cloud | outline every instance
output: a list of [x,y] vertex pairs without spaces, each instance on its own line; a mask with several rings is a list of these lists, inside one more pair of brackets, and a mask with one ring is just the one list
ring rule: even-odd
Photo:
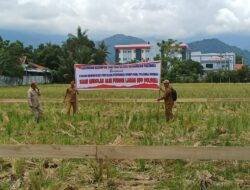
[[232,11],[227,8],[223,8],[219,10],[215,16],[215,22],[211,25],[207,27],[208,32],[212,34],[227,32],[235,32],[233,31],[238,30],[239,25],[241,25],[241,23],[238,17]]
[[231,0],[233,1],[228,1],[228,5],[227,3],[225,7],[217,10],[217,12],[214,16],[213,21],[207,28],[207,32],[210,34],[232,33],[246,33],[250,32],[250,1],[244,0]]
[[88,29],[92,36],[102,37],[117,33],[123,33],[131,35],[135,35],[143,37],[148,36],[159,38],[181,38],[192,37],[198,35],[229,33],[238,32],[246,33],[250,31],[250,0],[209,0],[205,1],[195,0],[139,0],[59,0],[7,0],[0,0],[0,28],[26,30],[45,33],[65,34],[74,32],[78,24],[84,29]]

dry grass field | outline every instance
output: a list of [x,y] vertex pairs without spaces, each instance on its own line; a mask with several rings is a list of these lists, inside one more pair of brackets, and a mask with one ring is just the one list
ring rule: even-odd
[[[178,91],[178,99],[221,98],[226,101],[206,102],[195,102],[177,103],[174,109],[175,119],[169,123],[165,123],[163,103],[134,101],[142,99],[156,99],[159,91],[138,90],[81,91],[78,99],[90,99],[86,101],[79,101],[79,111],[77,115],[68,117],[63,111],[64,106],[62,102],[65,91],[67,85],[44,85],[40,86],[42,94],[42,105],[44,112],[43,119],[39,124],[35,124],[33,117],[26,103],[0,103],[0,144],[54,144],[73,145],[77,144],[86,145],[109,145],[176,145],[199,146],[250,146],[250,101],[227,101],[227,98],[238,98],[243,100],[250,99],[250,84],[173,84],[174,88]],[[246,161],[207,161],[175,160],[160,160],[148,161],[144,160],[104,161],[103,177],[101,181],[99,172],[100,166],[96,160],[74,159],[65,160],[61,159],[0,159],[0,189],[49,189],[53,190],[68,189],[200,189],[201,181],[209,183],[209,189],[250,189],[250,163]],[[0,87],[0,99],[25,99],[27,94],[27,86],[21,87]],[[108,102],[104,99],[112,99],[129,100],[126,102]],[[52,102],[48,100],[57,100],[57,102]],[[91,100],[92,99],[99,99],[99,101]]]

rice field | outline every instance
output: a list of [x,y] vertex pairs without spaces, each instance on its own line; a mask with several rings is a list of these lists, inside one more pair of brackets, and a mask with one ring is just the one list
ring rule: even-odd
[[[121,102],[89,101],[80,101],[78,105],[79,110],[77,115],[68,117],[64,112],[63,98],[67,85],[41,85],[40,89],[42,93],[44,115],[42,120],[39,124],[35,124],[33,117],[26,103],[0,104],[0,144],[62,144],[69,145],[80,144],[91,145],[95,144],[130,145],[177,145],[200,146],[250,146],[250,101],[242,102],[228,102],[224,101],[204,103],[177,103],[174,108],[175,120],[165,123],[163,103],[150,102],[146,103],[136,102],[127,103]],[[91,160],[72,159],[68,160],[50,159],[46,160],[40,159],[0,159],[0,189],[56,189],[169,189],[200,189],[204,178],[210,189],[250,189],[250,164],[246,161],[214,161],[166,160],[148,161],[142,160],[128,161],[105,161],[103,180],[100,179],[98,162]],[[173,84],[178,93],[178,98],[250,98],[250,84]],[[134,100],[143,99],[156,99],[159,91],[139,90],[109,90],[107,91],[81,91],[78,98],[119,99],[130,99]],[[0,88],[0,99],[22,99],[26,98],[28,86]],[[54,98],[59,102],[45,102]]]

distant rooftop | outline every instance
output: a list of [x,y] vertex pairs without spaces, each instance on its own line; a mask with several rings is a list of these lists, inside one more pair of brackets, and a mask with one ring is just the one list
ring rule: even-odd
[[244,64],[235,64],[234,67],[235,70],[241,70],[244,66]]
[[189,48],[188,44],[184,43],[181,43],[179,46],[182,48]]
[[137,49],[141,49],[145,48],[143,49],[148,49],[152,46],[149,44],[130,44],[128,45],[115,45],[114,48],[117,49],[134,49],[132,48]]

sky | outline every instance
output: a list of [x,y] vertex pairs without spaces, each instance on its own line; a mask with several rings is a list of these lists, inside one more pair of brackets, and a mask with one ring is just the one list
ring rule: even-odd
[[47,34],[60,34],[65,35],[76,31],[77,26],[81,26],[84,29],[88,29],[90,35],[96,38],[102,38],[109,35],[120,33],[135,36],[161,38],[191,38],[197,36],[228,34],[243,34],[247,35],[250,31],[250,0],[0,0],[0,29],[6,29],[28,31]]

